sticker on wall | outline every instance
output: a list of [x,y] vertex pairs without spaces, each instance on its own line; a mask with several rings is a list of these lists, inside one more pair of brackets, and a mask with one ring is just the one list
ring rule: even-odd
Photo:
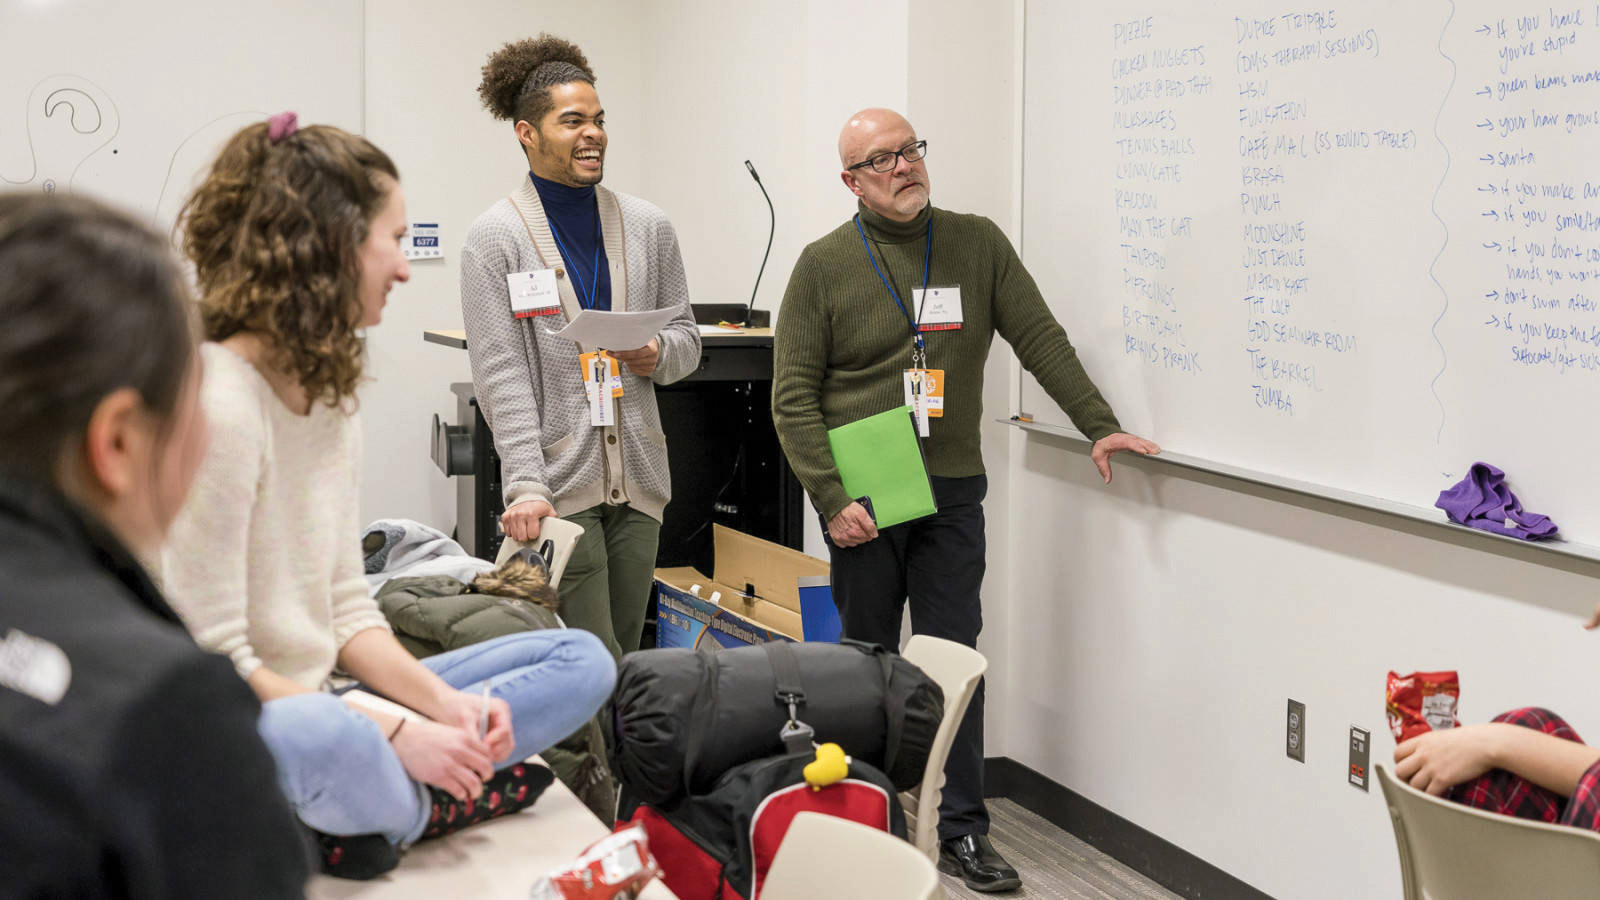
[[415,222],[410,225],[402,244],[403,255],[409,260],[430,259],[439,259],[443,257],[439,233],[439,224]]

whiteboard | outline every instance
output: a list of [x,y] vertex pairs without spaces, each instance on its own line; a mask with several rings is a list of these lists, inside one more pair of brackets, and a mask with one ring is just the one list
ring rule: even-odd
[[[1600,479],[1592,475],[1600,402],[1600,5],[1368,0],[1323,6],[1151,0],[1127,3],[1026,3],[1022,257],[1125,427],[1192,457],[1424,507],[1479,459],[1504,467],[1526,509],[1553,516],[1567,539],[1600,544]],[[1069,424],[1065,416],[1025,374],[1020,408],[1043,424]]]
[[363,9],[361,0],[283,0],[268,5],[177,0],[132,3],[103,0],[0,0],[0,190],[60,191],[95,195],[136,211],[164,229],[170,227],[184,199],[227,138],[243,126],[285,109],[297,110],[302,124],[325,123],[360,132],[363,124]]

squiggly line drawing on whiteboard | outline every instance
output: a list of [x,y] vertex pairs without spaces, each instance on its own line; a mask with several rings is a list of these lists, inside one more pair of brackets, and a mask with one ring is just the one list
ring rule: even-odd
[[24,128],[31,170],[25,179],[13,179],[0,172],[0,181],[13,185],[37,184],[48,194],[64,188],[70,191],[78,171],[87,160],[114,141],[120,131],[120,115],[109,93],[93,82],[75,75],[57,73],[38,82],[30,93],[24,116]]
[[[194,185],[185,185],[169,199],[169,192],[175,174],[204,172],[220,150],[223,143],[244,126],[267,118],[268,114],[257,111],[240,111],[217,117],[194,131],[180,142],[172,154],[157,198],[155,210],[156,221],[166,223],[175,221],[178,209]],[[210,140],[198,140],[204,135]]]
[[[1434,193],[1431,206],[1435,217],[1444,229],[1444,240],[1429,267],[1429,277],[1439,289],[1444,302],[1430,329],[1433,338],[1441,353],[1440,368],[1430,383],[1430,390],[1439,409],[1439,425],[1436,435],[1436,444],[1441,443],[1446,423],[1446,409],[1437,387],[1438,383],[1445,375],[1448,365],[1448,352],[1438,333],[1438,327],[1449,311],[1449,294],[1438,278],[1436,271],[1439,262],[1449,245],[1450,234],[1448,224],[1438,211],[1438,198],[1448,177],[1451,160],[1448,146],[1439,134],[1439,122],[1443,114],[1445,101],[1443,99],[1434,124],[1434,135],[1440,144],[1445,156],[1445,167]],[[1444,35],[1454,17],[1456,11],[1454,2],[1450,2],[1450,11],[1441,30],[1437,51],[1451,64],[1451,81],[1444,94],[1446,100],[1456,81],[1457,69],[1455,61],[1443,49]]]

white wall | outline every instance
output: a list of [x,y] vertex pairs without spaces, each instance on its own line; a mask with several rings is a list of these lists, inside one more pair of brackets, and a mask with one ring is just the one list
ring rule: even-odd
[[[1008,755],[1272,895],[1295,898],[1396,896],[1400,882],[1393,838],[1377,785],[1367,794],[1345,784],[1347,729],[1353,724],[1372,731],[1372,762],[1389,762],[1394,744],[1384,723],[1383,692],[1386,671],[1457,669],[1462,674],[1462,721],[1481,721],[1516,705],[1547,705],[1567,715],[1582,735],[1600,734],[1591,688],[1600,676],[1600,639],[1579,628],[1595,604],[1595,569],[1575,574],[1387,528],[1374,515],[1348,518],[1329,504],[1298,505],[1214,477],[1173,477],[1154,462],[1120,466],[1113,485],[1103,488],[1084,454],[1054,439],[1012,438],[1013,605],[1010,609]],[[1285,758],[1286,699],[1307,703],[1306,763]]]

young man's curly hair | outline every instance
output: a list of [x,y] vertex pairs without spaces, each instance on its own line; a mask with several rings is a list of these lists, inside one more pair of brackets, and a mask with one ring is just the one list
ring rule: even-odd
[[364,138],[330,126],[309,126],[272,143],[266,122],[246,127],[226,143],[204,182],[187,201],[179,217],[183,249],[196,268],[204,337],[217,342],[241,332],[258,332],[270,340],[275,355],[270,363],[295,376],[311,401],[338,406],[353,397],[361,378],[363,345],[357,333],[361,318],[359,250],[399,175],[392,159]]
[[492,54],[483,68],[479,94],[485,107],[497,118],[513,122],[526,121],[536,126],[553,107],[550,88],[577,81],[595,84],[596,78],[584,54],[574,43],[542,32],[537,38],[530,38],[507,44]]

